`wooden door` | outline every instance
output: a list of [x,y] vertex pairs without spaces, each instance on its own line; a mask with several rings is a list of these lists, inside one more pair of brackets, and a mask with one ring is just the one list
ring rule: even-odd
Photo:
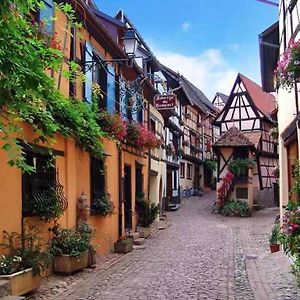
[[131,179],[131,167],[129,166],[125,166],[124,186],[124,190],[125,208],[125,229],[129,229],[129,231],[132,227],[132,198]]

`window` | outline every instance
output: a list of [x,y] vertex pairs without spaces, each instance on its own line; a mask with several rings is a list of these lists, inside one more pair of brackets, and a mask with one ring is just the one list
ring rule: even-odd
[[[75,27],[72,27],[71,29],[70,46],[70,61],[75,61],[76,59],[76,31]],[[69,96],[73,98],[76,98],[76,85],[75,78],[71,78],[71,79],[69,82]]]
[[136,185],[136,197],[137,199],[142,197],[144,193],[143,184],[144,186],[144,178],[142,170],[142,165],[138,164],[136,164],[136,181],[135,179]]
[[104,62],[101,59],[100,55],[95,52],[90,42],[86,42],[85,49],[85,76],[86,76],[84,92],[84,98],[87,103],[92,103],[92,84],[96,83],[100,86],[101,90],[101,94],[98,99],[99,103],[99,108],[107,110],[110,113],[114,113],[116,109],[116,96],[118,95],[116,82],[117,78],[114,67],[110,65],[106,66]]
[[94,199],[101,198],[104,194],[106,190],[105,185],[106,185],[105,178],[105,173],[104,164],[103,160],[97,158],[91,157],[90,165],[90,169],[91,175],[90,173],[91,179],[91,203],[92,205]]
[[93,58],[93,49],[90,43],[88,42],[86,42],[85,49],[85,58],[84,56],[85,64],[85,73],[84,92],[84,98],[87,103],[92,103],[92,92],[93,72],[93,62],[92,64]]
[[156,125],[155,120],[151,119],[150,120],[150,129],[154,134],[156,131]]
[[107,111],[110,113],[114,113],[115,111],[115,99],[116,95],[115,93],[116,85],[115,80],[116,82],[115,68],[114,70],[113,66],[109,65],[108,67],[107,82],[107,88],[106,86],[107,93],[106,102],[107,100],[106,107]]
[[[36,150],[38,152],[28,151],[25,150],[25,158],[27,164],[35,168],[35,172],[22,174],[22,212],[23,216],[38,216],[42,217],[47,215],[47,211],[45,208],[53,207],[53,195],[58,204],[63,210],[67,208],[67,203],[63,193],[63,187],[58,181],[58,173],[56,172],[55,163],[50,155],[45,150],[44,152]],[[58,207],[56,203],[54,207]]]
[[181,161],[180,166],[180,176],[181,178],[185,178],[185,163],[182,163]]
[[192,164],[189,164],[188,162],[187,167],[187,179],[192,179]]

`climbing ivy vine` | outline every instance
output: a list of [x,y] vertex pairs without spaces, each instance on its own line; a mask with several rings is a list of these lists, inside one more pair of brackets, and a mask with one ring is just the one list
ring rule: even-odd
[[[102,146],[100,140],[103,133],[97,122],[98,118],[97,105],[89,106],[82,102],[64,97],[56,87],[54,79],[48,75],[50,70],[58,73],[64,61],[63,53],[60,42],[55,35],[49,36],[44,29],[44,24],[36,22],[33,18],[34,12],[41,8],[41,2],[37,0],[1,0],[0,11],[0,138],[3,142],[2,148],[8,153],[9,165],[18,167],[25,171],[32,171],[32,169],[26,162],[20,141],[24,139],[23,128],[23,122],[28,123],[36,133],[35,143],[41,142],[48,146],[54,143],[55,134],[59,132],[64,136],[73,138],[78,146],[96,156],[101,156]],[[79,26],[75,21],[71,6],[65,3],[64,5],[58,5],[56,9],[61,9],[68,17],[69,22],[73,22],[72,26]],[[76,71],[76,67],[73,63],[69,69]],[[62,74],[66,76],[75,77],[70,74]]]

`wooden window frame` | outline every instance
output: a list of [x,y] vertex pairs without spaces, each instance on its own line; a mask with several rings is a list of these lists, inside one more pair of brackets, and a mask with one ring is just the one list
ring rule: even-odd
[[180,162],[180,178],[183,178],[184,180],[185,176],[185,163],[184,162]]

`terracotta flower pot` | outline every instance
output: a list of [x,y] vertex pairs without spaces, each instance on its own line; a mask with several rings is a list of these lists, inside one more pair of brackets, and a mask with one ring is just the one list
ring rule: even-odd
[[4,280],[9,281],[9,291],[10,295],[14,296],[18,296],[23,295],[36,290],[38,289],[40,285],[41,277],[38,275],[34,276],[33,271],[31,268],[9,275],[2,275],[0,276],[0,280]]
[[271,254],[272,253],[279,252],[280,248],[280,245],[278,244],[272,244],[274,245],[270,245]]

